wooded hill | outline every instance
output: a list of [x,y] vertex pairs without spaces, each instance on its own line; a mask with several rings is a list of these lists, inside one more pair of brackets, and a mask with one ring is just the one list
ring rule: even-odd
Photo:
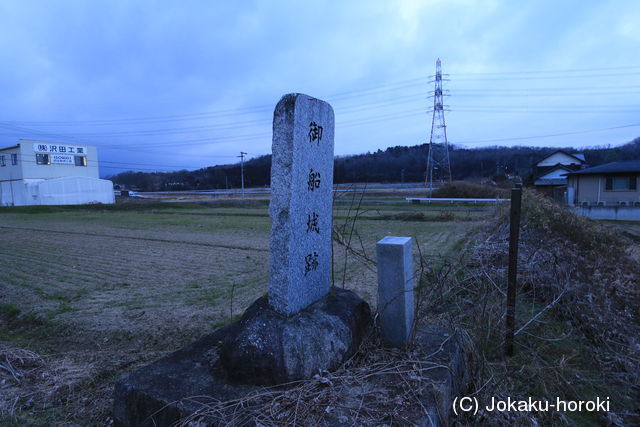
[[[376,182],[387,183],[424,181],[425,177],[428,144],[408,147],[398,146],[364,154],[336,157],[334,165],[334,183],[359,182]],[[454,180],[478,179],[491,177],[498,178],[506,173],[520,175],[526,182],[532,179],[533,165],[547,155],[557,150],[557,147],[527,147],[523,146],[507,147],[498,146],[475,148],[465,148],[452,146],[450,152],[451,169]],[[116,184],[124,185],[126,188],[147,191],[237,188],[241,185],[240,164],[230,164],[209,167],[191,171],[184,170],[172,172],[123,172],[109,178]],[[617,147],[606,147],[602,146],[580,149],[566,147],[561,149],[571,153],[579,152],[584,153],[589,167],[614,161],[640,159],[640,137],[628,143]],[[248,160],[244,165],[245,187],[269,186],[270,181],[271,154]]]

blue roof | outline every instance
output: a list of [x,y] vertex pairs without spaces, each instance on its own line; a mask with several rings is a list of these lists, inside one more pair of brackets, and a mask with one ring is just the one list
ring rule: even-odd
[[640,160],[633,160],[631,161],[623,161],[613,162],[581,170],[567,174],[568,176],[575,175],[600,174],[615,173],[640,173]]

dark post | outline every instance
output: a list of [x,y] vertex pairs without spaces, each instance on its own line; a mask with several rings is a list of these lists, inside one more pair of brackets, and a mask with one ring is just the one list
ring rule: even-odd
[[513,352],[515,321],[516,286],[517,272],[517,262],[518,250],[519,230],[521,211],[521,203],[522,189],[520,185],[516,185],[511,192],[510,221],[509,254],[508,276],[507,283],[507,305],[506,322],[505,355],[512,356]]
[[242,197],[243,201],[245,197],[244,182],[244,174],[243,169],[244,155],[248,154],[244,152],[241,152],[239,157],[241,158],[241,179]]

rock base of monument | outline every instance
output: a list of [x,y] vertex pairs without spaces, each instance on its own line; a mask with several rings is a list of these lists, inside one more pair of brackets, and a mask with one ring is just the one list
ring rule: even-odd
[[221,364],[229,379],[238,382],[263,385],[272,385],[310,378],[318,372],[334,370],[355,353],[362,339],[364,332],[370,327],[371,315],[369,305],[352,292],[335,287],[328,295],[295,315],[283,316],[270,307],[266,297],[260,298],[248,308],[233,330],[224,340],[220,349]]
[[351,291],[334,288],[330,294],[295,315],[283,316],[270,308],[266,297],[259,298],[245,312],[240,320],[209,335],[167,357],[122,378],[115,386],[114,417],[118,425],[167,425],[200,409],[205,402],[238,398],[256,389],[260,385],[273,385],[310,378],[318,372],[333,370],[355,353],[366,331],[371,325],[370,306]]
[[[225,327],[162,359],[122,378],[115,384],[114,415],[115,424],[121,426],[157,426],[170,425],[196,414],[204,426],[234,423],[254,425],[256,416],[266,417],[261,405],[269,404],[275,396],[284,395],[299,383],[268,388],[231,379],[223,367],[222,356],[233,349],[224,347],[236,342],[245,346],[253,325],[263,320],[266,327],[282,322],[286,331],[297,331],[290,318],[272,319],[264,305],[264,301],[260,299],[248,310],[242,320]],[[458,335],[447,329],[436,325],[423,325],[416,330],[412,353],[415,358],[423,360],[427,368],[417,372],[413,392],[420,400],[419,404],[400,405],[401,410],[408,411],[406,418],[419,425],[447,425],[450,421],[453,398],[464,390],[467,380],[466,357]],[[389,405],[389,414],[397,410],[393,399],[406,384],[395,384],[394,372],[368,376],[364,383],[359,379],[355,385],[345,381],[344,386],[332,389],[341,405],[326,413],[324,406],[320,408],[324,425],[351,425],[353,413],[358,413],[364,399],[374,398],[378,410],[384,410]],[[249,348],[244,352],[225,355],[233,367],[242,360],[263,368],[246,370],[240,376],[244,381],[251,372],[262,376],[262,381],[277,375],[278,369],[266,369],[263,361],[246,359],[257,350]],[[335,306],[326,305],[324,310],[337,310]],[[341,290],[331,297],[340,299]],[[264,335],[257,335],[256,339],[269,338]],[[288,373],[305,371],[298,368]],[[316,332],[325,330],[320,326]],[[324,339],[316,336],[320,342]],[[296,362],[293,366],[301,366]]]

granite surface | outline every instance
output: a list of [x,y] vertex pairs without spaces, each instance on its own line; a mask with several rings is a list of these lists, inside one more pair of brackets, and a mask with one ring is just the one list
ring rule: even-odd
[[326,102],[301,94],[284,95],[275,108],[273,126],[270,215],[272,223],[270,242],[271,258],[270,262],[269,303],[273,309],[284,315],[292,315],[325,296],[329,290],[331,270],[332,210],[334,144],[334,115],[332,107]]
[[399,347],[404,346],[410,338],[414,319],[414,286],[412,259],[412,240],[408,237],[399,237],[387,236],[376,243],[378,286],[378,309],[382,340],[389,345]]

